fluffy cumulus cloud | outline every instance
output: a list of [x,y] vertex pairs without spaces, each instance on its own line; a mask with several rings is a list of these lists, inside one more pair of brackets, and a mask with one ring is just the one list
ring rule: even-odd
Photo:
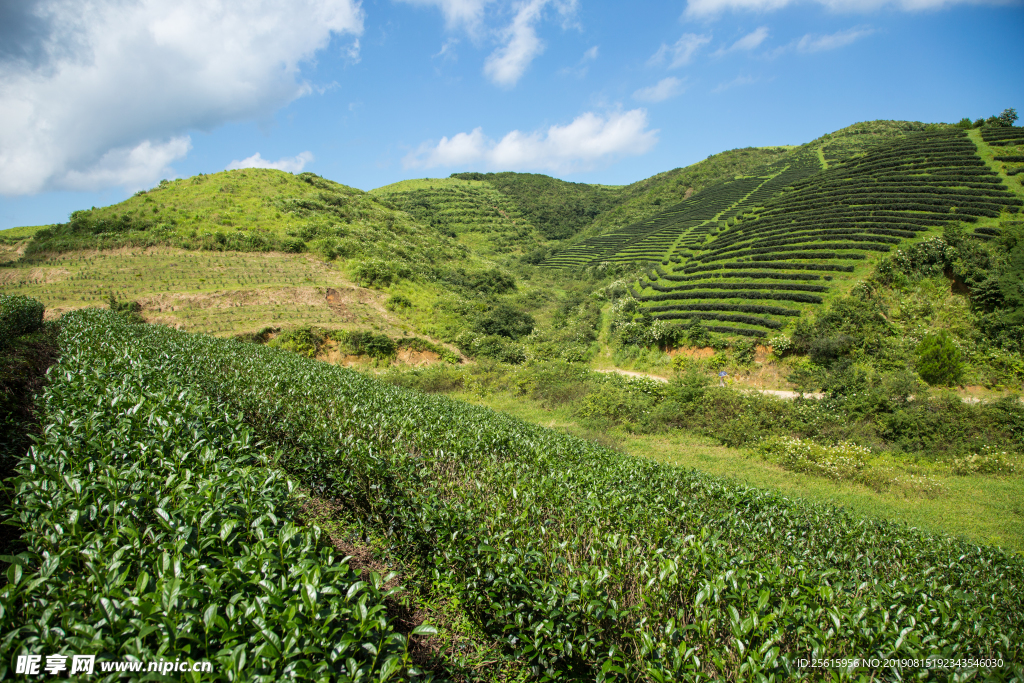
[[[959,4],[1007,4],[1007,0],[813,0],[833,10],[843,12],[871,12],[886,6],[906,11],[938,9]],[[752,11],[761,12],[777,10],[797,2],[799,0],[688,0],[684,16],[691,19],[712,17],[727,11]]]
[[675,77],[668,77],[663,79],[656,84],[648,87],[639,89],[633,93],[633,97],[638,100],[655,103],[667,100],[682,93],[685,88],[682,80]]
[[526,133],[514,129],[497,142],[488,138],[480,128],[443,138],[437,143],[425,143],[403,160],[405,168],[462,167],[473,165],[489,169],[510,170],[544,170],[554,172],[568,172],[591,169],[619,157],[646,153],[656,144],[658,131],[649,129],[645,109],[637,109],[625,112],[617,112],[604,116],[590,112],[583,114],[564,126],[553,125],[546,130]]
[[333,35],[362,33],[362,11],[356,0],[294,0],[288,4],[269,0],[134,0],[96,0],[87,4],[72,0],[25,0],[15,18],[23,27],[6,25],[4,31],[20,35],[19,42],[0,49],[0,193],[14,195],[57,189],[95,190],[113,186],[144,186],[169,173],[168,165],[188,153],[191,143],[187,130],[209,130],[224,122],[263,117],[311,89],[300,80],[300,64],[328,45]]
[[666,65],[671,69],[682,67],[690,62],[697,51],[711,41],[711,36],[698,34],[686,33],[672,46],[664,44],[654,53],[648,61],[649,65]]
[[503,44],[488,56],[484,65],[484,74],[495,84],[505,87],[510,87],[516,84],[532,61],[544,51],[544,44],[537,34],[535,26],[542,15],[546,0],[531,0],[520,5],[511,24],[503,32]]
[[298,173],[302,171],[306,164],[312,162],[314,158],[313,154],[307,150],[293,157],[287,158],[282,158],[276,161],[267,160],[262,158],[259,152],[245,159],[232,161],[224,170],[232,170],[248,168],[263,168],[274,169],[284,171],[291,173]]

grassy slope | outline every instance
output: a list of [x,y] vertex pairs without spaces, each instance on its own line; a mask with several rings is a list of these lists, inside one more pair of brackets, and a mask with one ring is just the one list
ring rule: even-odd
[[385,206],[367,193],[307,173],[296,175],[268,169],[244,169],[171,181],[112,206],[77,212],[70,223],[37,234],[31,250],[60,250],[163,245],[205,250],[316,252],[327,257],[385,257],[419,265],[426,259],[438,263],[464,258],[465,252],[452,240],[415,221],[410,215]]
[[[299,176],[272,170],[246,169],[172,181],[112,206],[77,213],[79,225],[54,226],[28,244],[29,255],[23,255],[25,240],[0,246],[8,265],[0,271],[0,291],[30,295],[43,302],[52,315],[78,307],[104,305],[108,296],[141,301],[145,318],[189,330],[226,334],[255,331],[265,326],[287,327],[314,323],[333,328],[376,328],[397,337],[414,328],[416,318],[431,321],[434,331],[460,323],[458,306],[436,306],[457,297],[434,280],[453,270],[478,271],[488,267],[455,241],[401,211],[385,206],[368,194],[306,173]],[[417,280],[399,285],[418,305],[398,315],[383,307],[389,293],[356,286],[353,273],[365,261],[384,261],[397,271],[406,270]],[[334,289],[333,301],[328,301],[327,289]]]
[[0,240],[4,243],[26,239],[33,236],[35,233],[46,226],[23,226],[0,230]]

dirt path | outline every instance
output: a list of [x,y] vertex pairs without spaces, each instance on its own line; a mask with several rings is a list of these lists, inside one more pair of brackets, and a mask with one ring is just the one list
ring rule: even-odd
[[[785,390],[773,390],[734,386],[733,384],[733,388],[746,393],[758,393],[770,395],[787,400],[792,400],[801,396],[800,392]],[[596,371],[604,373],[615,373],[626,376],[635,377],[642,377],[665,383],[669,381],[667,378],[652,374],[625,370],[617,368],[601,369]],[[821,399],[825,397],[824,393],[818,392],[806,392],[801,395],[806,398]],[[965,403],[974,404],[984,402],[985,400],[974,397],[965,397],[962,399]]]
[[[617,368],[601,369],[596,371],[603,373],[613,373],[636,378],[645,378],[664,383],[669,381],[667,378],[652,374],[625,370]],[[771,395],[787,400],[791,400],[802,396],[799,392],[784,390],[773,390],[749,388],[737,387],[733,386],[739,390],[747,393],[756,392]],[[825,394],[815,392],[807,392],[802,395],[808,398],[823,399]]]

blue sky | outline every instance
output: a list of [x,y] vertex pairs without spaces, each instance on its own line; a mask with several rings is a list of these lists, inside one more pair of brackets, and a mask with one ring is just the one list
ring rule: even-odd
[[112,204],[161,180],[254,165],[309,171],[366,190],[410,177],[442,177],[464,169],[536,171],[575,181],[623,185],[736,147],[799,144],[860,120],[889,119],[952,122],[997,114],[1009,106],[1024,111],[1024,81],[1019,66],[1024,7],[1020,2],[961,2],[946,0],[709,0],[632,4],[586,0],[290,0],[137,0],[98,0],[87,7],[76,0],[29,0],[0,4],[0,228],[64,221],[74,209]]

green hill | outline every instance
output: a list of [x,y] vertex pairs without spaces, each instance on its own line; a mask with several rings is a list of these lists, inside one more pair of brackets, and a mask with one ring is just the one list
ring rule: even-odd
[[425,261],[441,263],[462,257],[454,241],[420,224],[402,212],[384,206],[371,195],[309,173],[295,175],[270,169],[244,169],[169,181],[112,206],[74,212],[69,222],[37,231],[28,253],[164,245],[187,249],[214,251],[313,253],[326,257],[388,257],[417,267]]

